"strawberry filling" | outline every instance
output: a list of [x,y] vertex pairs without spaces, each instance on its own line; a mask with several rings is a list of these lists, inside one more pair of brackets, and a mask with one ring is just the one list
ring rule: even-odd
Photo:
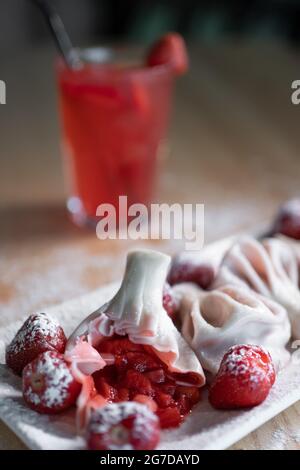
[[104,340],[97,348],[100,354],[113,354],[115,364],[109,365],[93,374],[96,388],[99,394],[103,396],[109,402],[135,401],[145,404],[159,416],[161,428],[177,427],[200,399],[200,391],[198,387],[191,385],[194,381],[192,374],[181,374],[170,372],[167,367],[156,355],[152,347],[133,343],[126,337],[116,335]]

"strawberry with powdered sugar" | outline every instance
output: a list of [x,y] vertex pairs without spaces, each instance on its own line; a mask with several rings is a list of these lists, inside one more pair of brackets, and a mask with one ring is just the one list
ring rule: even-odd
[[210,286],[214,279],[214,271],[212,266],[207,263],[201,263],[191,262],[187,259],[178,257],[173,261],[171,269],[168,276],[168,281],[172,286],[177,284],[184,283],[188,282],[197,284],[200,288],[206,289]]
[[286,236],[296,240],[300,240],[300,198],[294,199],[288,201],[280,207],[276,217],[274,223],[272,231],[276,233],[280,233]]
[[209,402],[216,408],[224,409],[245,408],[255,406],[263,402],[268,395],[270,390],[274,383],[276,378],[274,366],[270,355],[266,350],[261,347],[253,345],[235,345],[225,354],[221,363],[220,368],[211,386],[209,393]]
[[160,435],[159,421],[155,414],[149,410],[147,406],[138,403],[130,402],[118,404],[110,404],[100,409],[94,410],[91,415],[87,428],[87,439],[88,447],[93,450],[150,450],[155,448],[159,441]]
[[29,316],[6,349],[6,363],[16,374],[21,375],[23,368],[41,353],[47,351],[56,351],[60,353],[64,353],[66,342],[66,337],[62,328],[57,321],[49,317],[43,313],[38,313]]
[[192,252],[187,251],[181,253],[173,258],[168,275],[168,281],[171,286],[183,283],[192,283],[203,289],[207,289],[211,287],[217,272],[224,256],[227,251],[231,246],[236,237],[232,236],[220,241],[215,242],[205,247],[200,251]]
[[29,407],[41,413],[54,414],[62,411],[68,408],[74,404],[80,392],[81,386],[74,378],[72,374],[69,366],[64,359],[63,355],[58,352],[48,351],[41,354],[24,368],[22,377],[23,385],[23,397]]

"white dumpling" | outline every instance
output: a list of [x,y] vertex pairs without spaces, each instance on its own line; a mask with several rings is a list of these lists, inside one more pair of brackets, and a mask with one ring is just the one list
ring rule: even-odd
[[197,356],[176,328],[162,304],[163,288],[170,261],[170,257],[161,253],[149,250],[137,250],[128,255],[125,273],[120,289],[110,301],[91,314],[80,323],[68,340],[65,353],[65,359],[70,363],[74,376],[82,385],[81,392],[77,400],[77,424],[80,429],[85,425],[92,409],[103,405],[107,402],[100,394],[94,395],[94,384],[91,374],[113,363],[114,358],[107,354],[101,354],[97,351],[97,347],[103,339],[115,335],[127,335],[133,343],[146,345],[152,347],[153,351],[167,366],[170,371],[179,374],[178,379],[179,383],[201,386],[205,385],[205,376],[200,362]]
[[269,299],[256,294],[245,287],[229,285],[209,292],[201,290],[190,284],[184,284],[176,287],[178,295],[181,295],[180,322],[180,331],[197,355],[204,369],[214,374],[218,371],[222,358],[231,346],[238,344],[254,344],[264,347],[270,353],[277,371],[289,361],[290,355],[285,347],[290,337],[290,323],[285,309],[277,303]]
[[292,335],[296,338],[300,338],[300,301],[299,278],[297,258],[295,253],[291,246],[290,246],[282,240],[274,238],[268,238],[260,242],[253,238],[245,237],[233,245],[224,258],[214,283],[214,287],[219,287],[229,283],[237,285],[243,285],[248,287],[260,294],[270,298],[279,303],[287,310],[292,326]]
[[[193,378],[194,383],[200,386],[205,384],[205,377],[200,363],[195,354],[178,331],[162,305],[163,287],[170,261],[170,257],[162,253],[150,250],[138,250],[128,254],[125,274],[120,288],[114,297],[106,304],[86,318],[74,331],[68,341],[66,349],[68,352],[75,348],[79,338],[85,337],[94,348],[105,338],[114,334],[127,335],[132,342],[151,346],[162,361],[166,363],[170,371],[188,375]],[[94,356],[91,361],[94,363]]]

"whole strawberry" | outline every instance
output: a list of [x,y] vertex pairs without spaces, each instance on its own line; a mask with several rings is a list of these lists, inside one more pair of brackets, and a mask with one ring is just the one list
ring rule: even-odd
[[185,43],[183,38],[180,34],[172,32],[173,33],[168,33],[159,39],[151,48],[148,54],[147,59],[147,64],[150,66],[165,65],[169,65],[172,69],[175,75],[182,75],[187,71],[188,67],[188,56]]
[[207,289],[213,281],[215,275],[213,267],[208,264],[204,263],[191,262],[190,260],[186,260],[178,258],[175,258],[172,264],[168,277],[168,281],[171,286],[182,283],[189,282],[197,284],[200,288]]
[[102,408],[93,411],[87,429],[87,444],[89,449],[96,450],[150,450],[155,448],[159,441],[160,433],[159,419],[146,405],[135,402],[125,402],[121,403],[115,403],[109,404]]
[[163,306],[166,311],[171,318],[174,318],[179,306],[179,304],[178,299],[177,299],[171,286],[167,282],[164,284],[163,293]]
[[68,408],[74,404],[81,389],[81,385],[74,378],[68,364],[64,359],[63,355],[57,352],[48,351],[41,354],[24,368],[22,376],[22,383],[23,397],[29,407],[41,413],[54,414],[62,411]]
[[268,395],[271,388],[275,381],[275,370],[269,353],[261,347],[253,345],[237,345],[230,348],[224,356],[217,374],[213,382],[209,391],[209,402],[216,408],[223,409],[246,408],[258,405],[264,401]]
[[28,318],[19,330],[10,344],[6,347],[6,363],[9,368],[13,370],[16,374],[21,375],[23,368],[41,353],[47,351],[55,351],[63,353],[66,345],[66,337],[62,328],[55,320],[42,313],[38,313],[30,316]]
[[300,198],[294,199],[288,201],[280,207],[274,223],[274,232],[283,234],[288,237],[298,240],[300,240]]

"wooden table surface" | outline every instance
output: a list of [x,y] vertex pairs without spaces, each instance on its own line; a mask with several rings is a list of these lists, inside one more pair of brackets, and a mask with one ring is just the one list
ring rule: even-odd
[[[212,46],[195,46],[191,48],[191,72],[178,82],[167,158],[159,187],[159,200],[169,202],[196,202],[205,204],[205,233],[207,242],[262,222],[272,215],[280,202],[299,192],[300,107],[291,104],[291,82],[300,76],[298,52],[276,43],[228,44]],[[7,104],[0,107],[0,327],[30,312],[81,294],[121,276],[128,247],[135,246],[133,242],[100,242],[94,232],[83,231],[73,226],[66,217],[64,206],[65,195],[60,161],[54,83],[51,75],[53,51],[37,48],[0,59],[0,78],[7,82]],[[234,449],[300,449],[300,407],[298,403],[235,445]],[[4,425],[0,423],[0,449],[20,449],[25,447]],[[156,242],[147,244],[172,253],[181,248],[179,244]]]

